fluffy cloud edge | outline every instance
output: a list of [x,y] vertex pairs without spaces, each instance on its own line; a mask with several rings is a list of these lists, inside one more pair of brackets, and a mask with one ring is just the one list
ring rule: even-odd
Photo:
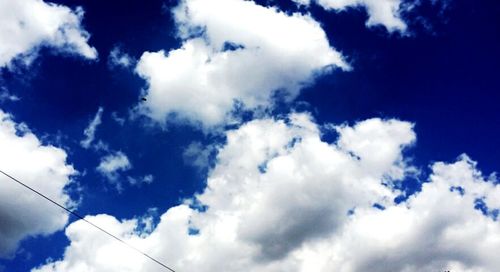
[[43,47],[48,47],[57,52],[68,53],[82,56],[87,59],[96,59],[98,56],[97,50],[88,44],[91,35],[82,27],[82,22],[84,14],[83,8],[79,7],[73,10],[66,6],[38,0],[27,0],[23,1],[0,1],[0,43],[3,45],[0,48],[0,67],[14,68],[14,62],[28,65],[37,57],[39,49]]
[[334,67],[346,70],[350,69],[340,52],[331,47],[321,26],[311,16],[300,14],[287,14],[273,7],[263,7],[251,1],[232,0],[214,1],[184,0],[173,11],[179,35],[183,42],[181,48],[168,51],[144,52],[139,60],[135,69],[137,74],[147,81],[145,95],[148,100],[138,106],[139,112],[162,124],[170,121],[185,122],[208,129],[222,125],[232,120],[234,111],[240,108],[251,110],[272,108],[275,94],[280,93],[288,101],[293,100],[304,86],[308,85],[318,75],[329,71]]

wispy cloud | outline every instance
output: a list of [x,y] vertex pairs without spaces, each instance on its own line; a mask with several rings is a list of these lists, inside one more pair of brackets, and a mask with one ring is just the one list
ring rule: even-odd
[[201,171],[209,169],[211,165],[210,164],[211,159],[213,159],[215,151],[215,146],[211,145],[205,146],[199,142],[193,142],[184,149],[183,154],[183,159],[185,164],[190,165],[195,167]]
[[136,60],[129,55],[123,52],[121,48],[122,47],[116,46],[110,51],[108,58],[108,66],[111,68],[119,67],[124,68],[129,68],[134,65],[135,65],[136,61]]
[[15,95],[10,93],[7,89],[2,87],[0,90],[0,102],[9,101],[19,101],[20,99],[19,97]]
[[118,178],[118,173],[121,171],[125,171],[131,169],[132,166],[127,156],[123,152],[119,151],[108,155],[102,158],[100,163],[97,168],[98,172],[105,176],[109,180],[115,182]]
[[[85,138],[80,142],[81,146],[86,149],[90,148],[95,138],[95,134],[98,127],[102,122],[101,118],[102,118],[103,109],[104,108],[100,107],[86,129],[84,131]],[[98,142],[101,143],[97,145],[98,148],[104,147],[102,142]]]

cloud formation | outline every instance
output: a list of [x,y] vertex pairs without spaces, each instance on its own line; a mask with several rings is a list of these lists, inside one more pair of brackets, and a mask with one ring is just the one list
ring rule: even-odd
[[[88,126],[84,131],[85,138],[79,143],[82,147],[87,149],[91,147],[91,145],[95,138],[95,134],[98,126],[102,123],[102,118],[103,108],[101,107],[100,106],[94,117],[91,121]],[[101,144],[102,146],[102,141]],[[99,147],[98,145],[97,148]]]
[[192,166],[201,171],[209,169],[213,154],[216,150],[214,145],[209,145],[205,146],[200,142],[191,142],[184,150],[182,156],[184,163],[188,165]]
[[[0,169],[11,175],[63,205],[71,206],[72,202],[64,189],[71,181],[71,175],[76,174],[74,168],[66,163],[67,153],[63,150],[53,146],[42,144],[37,136],[30,132],[26,125],[15,123],[10,115],[0,110]],[[0,174],[0,258],[7,258],[13,256],[21,240],[38,235],[48,235],[61,229],[65,226],[68,218],[67,214],[37,195],[4,176]]]
[[118,185],[117,180],[119,177],[119,172],[122,172],[131,169],[132,166],[127,156],[123,152],[119,151],[112,154],[103,157],[98,167],[97,166],[97,171],[109,180],[109,181]]
[[121,175],[125,172],[132,169],[132,165],[126,154],[120,151],[116,151],[118,152],[113,152],[101,158],[101,162],[96,169],[108,182],[115,186],[119,193],[123,191],[123,185],[125,182],[133,186],[141,186],[145,184],[151,184],[154,180],[154,176],[150,174],[140,177],[135,176],[131,176]]
[[93,59],[97,58],[97,53],[96,49],[89,45],[88,42],[90,34],[82,28],[81,23],[83,16],[83,9],[79,8],[72,10],[66,6],[45,2],[41,0],[26,0],[20,1],[4,0],[0,0],[0,67],[9,66],[13,60],[17,59],[28,65],[36,56],[40,47],[49,47],[56,50],[56,51],[80,55],[89,59]]
[[347,9],[361,7],[365,8],[368,15],[368,19],[366,22],[366,27],[372,27],[378,25],[384,26],[389,32],[399,31],[400,32],[406,32],[407,26],[401,17],[401,12],[402,0],[292,0],[300,4],[308,5],[313,1],[324,8],[328,10],[343,11]]
[[111,68],[119,67],[124,68],[128,68],[135,64],[136,60],[134,60],[131,56],[126,53],[125,54],[119,46],[115,46],[110,52],[108,58],[108,66]]
[[[255,120],[227,133],[227,144],[219,150],[216,167],[210,173],[205,191],[184,204],[171,208],[161,216],[160,223],[152,231],[140,232],[137,219],[120,221],[109,215],[90,216],[86,218],[117,234],[131,244],[149,253],[180,271],[333,271],[438,271],[496,271],[500,264],[495,252],[500,246],[500,226],[496,220],[500,203],[500,188],[493,176],[486,179],[477,168],[476,163],[463,154],[453,163],[437,162],[431,166],[432,172],[420,191],[399,204],[393,200],[402,193],[394,184],[406,176],[410,167],[402,152],[416,141],[412,123],[395,120],[368,119],[351,126],[336,126],[338,140],[334,143],[327,143],[321,140],[320,130],[307,114],[293,114],[286,120],[265,119]],[[163,271],[159,267],[78,221],[67,227],[66,234],[72,243],[66,249],[63,259],[46,264],[33,271]]]
[[128,183],[133,186],[140,186],[143,184],[151,184],[154,180],[154,176],[150,174],[138,178],[129,176],[127,179]]
[[14,101],[19,101],[20,99],[19,97],[9,92],[7,88],[1,87],[0,88],[0,103],[7,101],[16,102]]
[[318,74],[326,71],[332,67],[349,68],[340,53],[330,46],[325,33],[318,22],[307,15],[297,14],[287,14],[272,7],[261,6],[251,1],[235,0],[183,0],[173,12],[179,37],[183,40],[181,48],[169,51],[145,52],[140,59],[136,67],[136,72],[147,81],[146,101],[139,106],[141,111],[160,123],[164,123],[169,120],[182,120],[208,128],[222,124],[231,119],[231,112],[240,106],[249,109],[268,108],[273,106],[273,97],[277,91],[289,101],[299,94],[300,89],[306,85]]

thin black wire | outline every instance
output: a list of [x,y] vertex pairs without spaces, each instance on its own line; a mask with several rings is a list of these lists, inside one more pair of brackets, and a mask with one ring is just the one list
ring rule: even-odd
[[172,272],[176,272],[174,270],[166,265],[147,254],[133,246],[127,243],[123,240],[89,221],[77,213],[69,209],[53,200],[41,193],[22,182],[1,170],[0,169],[0,173],[11,179],[21,185],[43,198],[74,216],[84,221],[99,230],[111,237],[122,243],[132,249],[161,266],[167,269]]

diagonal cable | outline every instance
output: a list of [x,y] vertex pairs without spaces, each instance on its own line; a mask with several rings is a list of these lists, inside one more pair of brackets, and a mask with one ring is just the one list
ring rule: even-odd
[[173,269],[135,247],[129,244],[120,238],[112,234],[104,229],[93,223],[85,219],[84,217],[62,205],[41,193],[24,183],[3,171],[0,169],[0,173],[21,185],[34,193],[48,201],[62,209],[68,213],[87,223],[97,229],[118,241],[144,256],[154,262],[166,269],[172,272],[176,272]]

